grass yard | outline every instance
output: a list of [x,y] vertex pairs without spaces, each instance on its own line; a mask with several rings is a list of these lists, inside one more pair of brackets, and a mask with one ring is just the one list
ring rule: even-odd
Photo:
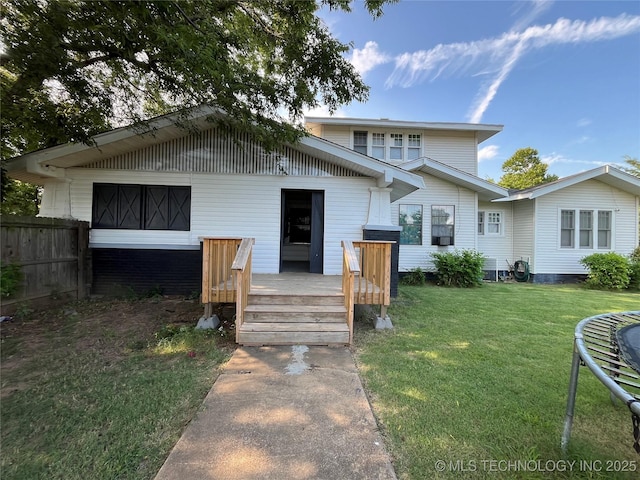
[[511,479],[516,478],[640,478],[640,457],[633,449],[631,417],[627,406],[611,404],[608,391],[585,367],[581,368],[572,438],[567,458],[563,457],[560,444],[566,405],[574,329],[580,319],[601,313],[640,309],[640,293],[612,293],[582,289],[578,286],[517,284],[488,284],[476,289],[402,286],[398,297],[389,310],[396,330],[383,333],[360,327],[355,331],[357,360],[375,412],[381,424],[400,479],[465,478]]
[[1,342],[1,442],[0,479],[29,479],[152,479],[211,387],[218,373],[217,368],[230,352],[229,344],[218,331],[194,331],[193,326],[203,311],[198,302],[175,299],[147,299],[134,301],[106,301],[81,303],[53,312],[23,314],[21,318],[0,324]]

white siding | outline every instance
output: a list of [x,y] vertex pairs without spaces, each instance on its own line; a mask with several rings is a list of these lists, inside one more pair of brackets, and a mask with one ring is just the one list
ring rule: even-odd
[[500,212],[502,216],[502,233],[499,235],[488,235],[485,230],[485,235],[478,235],[478,251],[482,253],[488,258],[496,258],[498,269],[503,270],[507,268],[506,259],[512,264],[513,252],[513,217],[511,204],[507,203],[501,203],[479,202],[478,211],[485,211],[485,229],[486,227],[486,212]]
[[436,132],[425,132],[424,137],[425,137],[423,150],[424,155],[435,160],[473,175],[477,175],[477,141],[474,133]]
[[374,180],[366,178],[324,177],[321,182],[315,177],[226,175],[214,174],[167,173],[74,169],[66,172],[72,180],[71,187],[72,215],[78,219],[91,221],[92,197],[92,186],[94,181],[113,183],[157,184],[170,185],[188,185],[192,186],[191,209],[191,230],[187,232],[141,230],[117,230],[99,229],[91,231],[91,243],[104,246],[113,245],[135,245],[148,248],[158,247],[197,248],[201,236],[228,236],[256,237],[254,258],[254,273],[277,273],[279,269],[280,239],[281,189],[323,190],[325,194],[324,274],[340,274],[342,269],[342,256],[341,241],[346,239],[357,240],[362,238],[362,227],[366,222],[369,203],[369,187],[375,186]]
[[559,248],[559,217],[561,209],[611,210],[613,214],[612,251],[625,255],[629,254],[637,244],[637,231],[638,213],[636,207],[637,201],[635,197],[596,180],[590,180],[541,197],[536,200],[536,225],[537,229],[536,242],[536,273],[577,274],[585,273],[585,268],[578,262],[582,257],[595,253],[609,251],[600,249]]
[[[422,245],[400,245],[399,262],[399,271],[405,272],[417,267],[424,269],[432,269],[433,264],[430,257],[430,253],[437,252],[452,251],[456,249],[476,249],[476,228],[477,224],[476,193],[434,177],[423,175],[426,188],[418,190],[391,204],[391,216],[393,224],[398,225],[399,221],[399,205],[418,204],[423,206],[423,214]],[[446,247],[431,246],[431,205],[455,205],[455,245]]]
[[321,134],[322,138],[350,149],[352,148],[352,140],[351,135],[352,129],[347,126],[343,126],[323,125]]
[[513,255],[509,260],[512,265],[515,260],[522,259],[528,261],[531,273],[536,273],[535,240],[537,234],[536,230],[535,213],[535,202],[531,200],[522,200],[513,203]]

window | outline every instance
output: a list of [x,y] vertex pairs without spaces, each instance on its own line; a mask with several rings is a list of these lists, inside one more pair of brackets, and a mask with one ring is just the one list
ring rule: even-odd
[[597,245],[599,249],[611,249],[611,236],[612,224],[611,220],[612,216],[612,211],[598,211],[598,241]]
[[396,133],[390,133],[390,160],[401,161],[403,158],[403,135]]
[[405,245],[422,245],[422,205],[399,205],[399,224],[402,228],[400,235],[400,244]]
[[191,186],[171,186],[108,184],[93,184],[93,201],[92,228],[112,229],[161,230],[188,231],[190,227]]
[[353,149],[358,152],[366,155],[368,154],[367,149],[367,142],[368,132],[364,131],[354,131],[353,136],[354,134],[353,141],[354,147]]
[[413,160],[419,158],[421,155],[421,134],[408,134],[408,143],[407,160]]
[[378,159],[384,160],[385,156],[385,137],[384,133],[372,133],[372,151],[371,156]]
[[580,249],[594,249],[596,245],[598,249],[612,249],[613,213],[611,210],[593,210],[565,209],[560,211],[560,248],[576,248],[576,244]]
[[502,226],[502,219],[503,217],[502,212],[490,212],[478,211],[478,235],[502,235],[503,231]]
[[581,210],[579,214],[579,226],[580,230],[579,237],[579,247],[582,248],[589,248],[589,249],[593,247],[593,211],[587,211]]
[[575,212],[572,210],[561,210],[561,231],[560,248],[574,248],[574,241],[575,219]]
[[455,209],[454,205],[432,205],[431,210],[431,234],[432,236],[431,245],[454,245]]

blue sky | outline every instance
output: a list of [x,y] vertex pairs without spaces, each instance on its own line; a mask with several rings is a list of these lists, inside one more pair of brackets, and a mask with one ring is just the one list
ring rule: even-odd
[[[347,14],[322,10],[321,16],[334,36],[354,47],[349,57],[371,89],[368,102],[345,106],[335,113],[339,116],[441,122],[466,122],[504,125],[504,131],[479,145],[479,175],[497,180],[502,175],[501,164],[520,148],[529,147],[537,149],[542,160],[549,164],[548,172],[562,177],[605,164],[625,165],[624,155],[640,159],[640,1],[448,1],[402,0],[396,4],[387,5],[381,18],[373,20],[360,3],[355,3],[353,12]],[[308,114],[327,115],[322,108]]]

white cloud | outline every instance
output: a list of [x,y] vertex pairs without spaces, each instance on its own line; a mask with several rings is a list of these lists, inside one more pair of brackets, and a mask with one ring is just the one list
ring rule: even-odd
[[494,158],[498,155],[499,147],[496,145],[488,145],[478,150],[478,161],[481,162],[486,160],[490,160]]
[[342,109],[338,109],[332,114],[327,106],[322,104],[314,108],[304,111],[304,116],[317,117],[330,117],[328,116],[337,117],[347,117],[346,113]]
[[530,51],[544,48],[551,45],[584,43],[608,40],[640,32],[640,16],[624,14],[617,17],[603,17],[589,21],[558,19],[555,23],[539,26],[531,26],[521,31],[511,30],[498,37],[469,42],[440,44],[429,50],[401,54],[395,58],[395,69],[386,81],[386,87],[400,86],[409,87],[428,79],[432,81],[440,77],[467,74],[473,76],[477,71],[488,72],[489,78],[481,87],[470,109],[468,117],[471,122],[480,122],[484,113],[497,93],[500,87],[523,56]]
[[587,118],[580,118],[577,123],[577,127],[585,127],[591,124],[592,123],[591,119]]
[[354,49],[350,61],[358,72],[363,76],[378,65],[390,62],[393,58],[379,51],[378,44],[373,41],[368,41],[365,45],[363,49]]
[[549,155],[540,155],[540,160],[544,163],[548,165],[568,164],[573,165],[584,165],[590,168],[594,168],[600,166],[612,164],[612,162],[592,160],[582,160],[572,159],[568,158],[561,154],[553,153]]

